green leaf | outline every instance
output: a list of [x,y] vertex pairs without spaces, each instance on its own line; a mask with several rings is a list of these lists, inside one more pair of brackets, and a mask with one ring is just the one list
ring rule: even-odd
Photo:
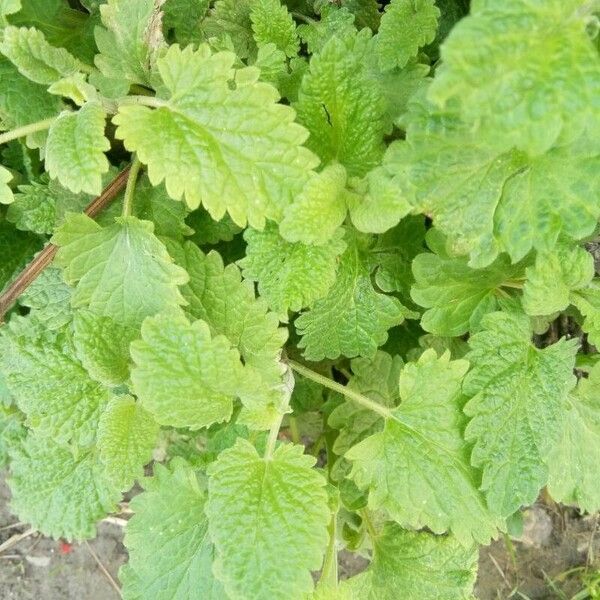
[[397,600],[397,598],[419,598],[419,600],[471,600],[477,572],[478,554],[477,547],[471,544],[466,547],[451,536],[437,536],[427,532],[416,532],[404,530],[395,523],[387,522],[381,534],[373,539],[373,560],[369,569],[370,593],[364,600]]
[[362,356],[369,358],[374,356],[378,346],[382,345],[387,340],[387,330],[403,321],[406,310],[396,298],[377,292],[373,287],[370,275],[369,259],[364,240],[350,233],[346,238],[347,248],[341,258],[336,279],[327,296],[316,301],[311,309],[302,314],[295,322],[296,329],[302,337],[298,345],[303,348],[306,359],[316,361],[325,358],[335,359],[342,355],[349,357]]
[[18,12],[21,8],[21,4],[20,0],[0,0],[0,15],[6,16]]
[[431,215],[437,227],[448,237],[453,254],[470,254],[470,265],[476,267],[488,266],[502,250],[508,252],[513,262],[519,261],[533,248],[544,252],[554,247],[560,234],[570,239],[580,239],[593,233],[600,211],[600,202],[595,191],[600,177],[597,167],[598,149],[584,137],[552,149],[542,156],[530,157],[514,150],[499,152],[495,146],[498,136],[492,131],[475,131],[459,120],[454,110],[438,111],[420,99],[414,99],[407,120],[407,144],[401,143],[399,160],[405,169],[403,191],[409,196],[413,194],[416,207],[421,211]]
[[3,31],[3,39],[0,45],[0,52],[15,64],[22,74],[36,83],[49,85],[64,77],[68,77],[80,71],[84,66],[64,48],[57,48],[48,43],[43,33],[35,28],[21,28],[8,26]]
[[15,224],[18,229],[25,231],[30,231],[40,234],[52,234],[55,228],[64,221],[67,212],[82,212],[93,197],[85,193],[74,193],[64,187],[56,180],[51,180],[45,175],[38,181],[32,181],[27,185],[20,185],[14,202],[7,211],[7,219]]
[[10,182],[13,180],[13,176],[9,170],[0,165],[0,204],[10,204],[14,202],[14,196],[12,190],[8,184]]
[[470,123],[484,122],[494,131],[503,133],[495,136],[495,144],[503,151],[515,146],[532,154],[540,154],[550,149],[559,139],[573,140],[587,128],[592,132],[598,127],[598,94],[600,87],[600,65],[596,51],[586,31],[589,16],[581,0],[552,0],[532,3],[526,0],[497,3],[481,0],[472,6],[470,15],[456,25],[442,47],[442,68],[437,74],[429,95],[441,107],[457,99],[461,116]]
[[351,476],[361,489],[369,488],[369,506],[374,509],[385,509],[391,517],[403,526],[415,528],[427,527],[434,533],[452,532],[461,543],[466,544],[472,540],[486,544],[495,533],[501,521],[490,513],[479,487],[479,475],[469,464],[469,448],[462,436],[465,418],[462,414],[464,399],[461,392],[462,381],[469,365],[465,360],[450,361],[448,352],[438,358],[434,350],[426,350],[416,363],[408,363],[400,375],[400,404],[386,416],[383,432],[374,434],[355,446],[344,455],[353,463]]
[[238,263],[245,278],[258,283],[259,294],[266,299],[271,309],[280,314],[286,315],[288,310],[297,311],[309,306],[313,306],[316,300],[325,296],[335,281],[338,259],[344,251],[346,246],[343,240],[344,232],[340,229],[325,245],[317,246],[288,242],[281,237],[275,225],[269,225],[262,232],[247,228],[243,236],[247,243],[245,257]]
[[202,21],[201,26],[204,37],[206,40],[213,38],[220,41],[228,40],[238,58],[245,59],[257,49],[253,38],[250,18],[252,6],[251,0],[217,0],[209,12],[209,16]]
[[45,165],[50,177],[58,179],[60,183],[74,193],[85,192],[96,195],[102,191],[102,175],[108,171],[109,163],[104,153],[110,149],[110,144],[104,135],[106,114],[100,103],[87,103],[75,113],[64,111],[50,127],[45,150]]
[[306,45],[310,54],[318,54],[332,37],[337,36],[340,38],[344,38],[357,32],[354,23],[354,15],[346,8],[339,8],[333,4],[323,6],[320,15],[320,20],[301,25],[297,28],[299,36]]
[[600,285],[598,279],[594,279],[586,288],[580,289],[572,293],[571,300],[584,317],[582,329],[588,336],[588,340],[597,347],[600,347]]
[[53,438],[38,433],[28,435],[19,451],[15,452],[11,464],[11,476],[8,482],[12,494],[11,507],[20,520],[28,523],[43,534],[58,539],[89,539],[96,537],[96,522],[115,510],[121,497],[120,491],[106,476],[92,449],[80,450],[75,454],[69,449],[57,444]]
[[98,437],[97,442],[98,456],[104,467],[106,475],[121,490],[126,491],[132,486],[136,479],[141,479],[144,473],[143,466],[151,461],[159,430],[159,426],[149,413],[145,410],[131,396],[121,396],[112,398],[103,412],[98,425]]
[[[2,83],[2,89],[0,95],[0,117],[4,128],[15,128],[27,125],[31,123],[43,120],[58,114],[61,108],[61,102],[59,98],[48,94],[44,86],[32,82],[20,74],[15,66],[7,59],[0,55],[0,79]],[[44,143],[46,132],[40,132],[27,136],[28,145],[32,147],[40,147]],[[23,98],[27,98],[27,102],[23,102]]]
[[31,309],[31,314],[49,330],[60,330],[73,319],[73,312],[70,305],[72,292],[70,287],[64,282],[62,270],[53,266],[49,266],[42,271],[19,298],[20,304]]
[[522,264],[512,265],[508,257],[503,255],[485,269],[471,269],[466,258],[449,256],[445,250],[445,239],[436,230],[431,230],[427,237],[428,244],[433,252],[420,254],[414,260],[412,266],[415,282],[411,290],[411,297],[418,304],[426,309],[421,320],[421,327],[425,330],[440,336],[453,337],[477,330],[483,316],[498,309],[498,301],[505,296],[510,286],[517,285],[524,276],[524,268]]
[[224,335],[212,336],[208,324],[200,319],[191,324],[182,312],[170,312],[147,318],[142,325],[142,339],[131,343],[131,354],[135,364],[131,376],[135,392],[143,405],[161,424],[177,427],[188,427],[193,430],[228,420],[231,416],[235,397],[243,376],[239,354]]
[[73,315],[73,341],[79,359],[92,378],[108,386],[113,387],[128,382],[131,359],[129,349],[130,343],[139,337],[139,328],[116,322],[108,316],[103,316],[91,311],[82,308],[75,311]]
[[18,406],[27,416],[27,425],[52,438],[58,443],[74,442],[81,445],[88,445],[93,441],[100,413],[110,396],[109,392],[91,379],[76,357],[70,336],[67,332],[59,332],[52,337],[36,331],[30,332],[20,330],[16,327],[3,329],[0,345],[4,351],[0,355],[0,365],[8,387]]
[[[256,228],[263,228],[266,217],[279,221],[285,208],[302,188],[317,160],[310,152],[301,146],[308,133],[293,121],[294,113],[289,107],[277,104],[278,94],[273,86],[257,81],[259,72],[252,68],[235,71],[232,67],[236,56],[229,52],[212,53],[206,44],[195,50],[190,46],[183,50],[174,45],[156,62],[166,89],[152,102],[159,107],[153,110],[145,106],[121,106],[113,120],[118,125],[117,136],[124,141],[127,148],[138,153],[140,160],[148,166],[148,174],[153,186],[165,180],[167,192],[175,199],[185,198],[190,208],[197,208],[201,202],[215,220],[220,220],[227,211],[238,225],[243,226],[248,222]],[[229,83],[235,78],[235,89]]]
[[594,275],[594,259],[585,249],[578,246],[572,247],[567,244],[559,244],[553,251],[537,253],[535,264],[526,269],[526,281],[523,288],[523,306],[526,313],[530,315],[546,315],[565,310],[571,302],[571,292],[584,288],[590,283]]
[[236,234],[240,233],[242,229],[234,223],[227,214],[219,221],[215,221],[206,210],[199,208],[189,214],[186,220],[186,224],[195,232],[189,238],[199,246],[210,245],[215,245],[222,241],[228,242],[233,240]]
[[166,0],[163,6],[163,30],[167,33],[171,32],[176,41],[184,45],[195,42],[200,42],[202,39],[200,24],[206,13],[209,7],[209,0]]
[[365,63],[370,47],[370,31],[364,30],[358,34],[351,32],[343,36],[334,36],[325,44],[320,52],[311,58],[308,71],[303,78],[297,102],[294,106],[298,113],[298,121],[307,127],[310,133],[307,146],[317,154],[325,164],[336,161],[345,167],[349,176],[363,176],[379,163],[384,150],[383,140],[385,104],[380,88],[371,79],[365,68]]
[[291,597],[300,597],[313,589],[313,582],[310,572],[319,569],[327,541],[327,525],[330,519],[324,477],[312,468],[316,459],[303,454],[303,446],[285,445],[278,447],[270,458],[261,458],[250,443],[240,438],[233,447],[221,453],[216,462],[209,467],[209,493],[206,511],[208,517],[210,534],[218,553],[214,570],[230,596],[241,599],[264,600],[287,600]]
[[310,178],[302,191],[286,211],[279,228],[282,236],[290,242],[300,242],[307,244],[323,245],[330,241],[337,230],[343,223],[347,212],[345,187],[346,181],[346,171],[341,165],[333,164],[326,167],[319,173]]
[[254,38],[259,47],[267,44],[272,43],[288,57],[295,56],[299,50],[299,42],[295,24],[285,5],[282,5],[279,0],[256,0],[252,5],[250,16]]
[[597,473],[600,457],[600,365],[595,365],[591,371],[588,379],[580,379],[576,390],[569,396],[567,409],[561,438],[551,452],[548,462],[549,470],[548,489],[553,499],[561,503],[578,505],[582,510],[594,513],[600,508],[600,491],[597,479]]
[[160,464],[154,466],[154,476],[143,481],[144,492],[133,499],[130,504],[134,514],[127,524],[124,541],[129,555],[129,562],[120,570],[119,577],[123,584],[123,597],[128,600],[226,600],[225,593],[219,581],[213,576],[212,567],[214,548],[209,537],[207,519],[204,512],[206,496],[190,466],[180,459],[172,462],[168,468]]
[[2,261],[0,261],[0,291],[4,290],[5,287],[11,280],[16,271],[25,265],[32,257],[35,252],[40,249],[41,244],[40,239],[36,236],[18,231],[9,223],[0,218],[0,256],[2,256]]
[[496,513],[507,517],[524,505],[534,502],[541,487],[546,484],[548,475],[547,463],[552,450],[559,441],[562,421],[566,418],[566,397],[575,384],[573,373],[577,340],[562,340],[541,350],[532,346],[529,319],[520,313],[495,312],[482,318],[482,330],[470,338],[471,350],[467,356],[473,367],[464,382],[464,393],[471,398],[465,407],[465,412],[471,419],[465,431],[465,439],[474,445],[471,460],[473,465],[484,470],[481,489],[485,491],[489,507]]
[[185,303],[177,286],[185,283],[189,278],[182,268],[174,265],[164,246],[153,234],[153,225],[146,221],[141,221],[134,217],[119,217],[114,224],[103,228],[85,215],[74,215],[58,230],[53,239],[60,248],[57,255],[57,264],[64,266],[64,279],[71,285],[76,285],[72,301],[74,308],[86,307],[100,315],[110,317],[119,324],[139,326],[146,316],[155,314],[166,307]]
[[404,67],[411,58],[417,55],[419,48],[431,42],[435,39],[440,12],[435,4],[435,0],[392,0],[385,8],[377,37],[377,54],[381,70],[386,71],[396,67]]
[[106,77],[118,79],[125,79],[132,83],[152,86],[152,77],[150,72],[153,65],[155,56],[164,44],[162,33],[162,14],[160,7],[163,2],[155,0],[110,0],[100,8],[103,27],[96,27],[95,38],[99,51],[94,60],[95,64]]
[[254,429],[269,429],[274,418],[279,414],[287,394],[282,381],[284,369],[280,361],[282,347],[287,338],[287,330],[279,328],[279,319],[274,313],[268,312],[265,299],[255,298],[254,287],[250,282],[242,281],[239,268],[232,264],[225,267],[219,254],[213,251],[205,255],[193,244],[187,243],[182,247],[172,249],[178,264],[183,265],[190,275],[190,283],[182,288],[182,294],[189,304],[186,309],[193,318],[206,321],[213,336],[224,335],[238,351],[244,363],[244,379],[238,390],[244,406],[241,419]]

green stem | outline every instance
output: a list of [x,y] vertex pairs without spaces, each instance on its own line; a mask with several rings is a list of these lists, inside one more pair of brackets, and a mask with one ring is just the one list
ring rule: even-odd
[[365,525],[368,533],[373,542],[377,536],[377,532],[376,531],[368,510],[366,508],[359,511],[359,513],[362,518]]
[[327,586],[335,589],[338,585],[338,567],[337,544],[337,512],[334,512],[328,527],[329,541],[324,560],[320,581]]
[[317,373],[310,369],[300,364],[290,360],[288,363],[291,368],[298,373],[309,379],[343,395],[360,405],[381,415],[385,418],[390,418],[392,415],[391,411],[385,407],[375,402],[363,395],[351,389]]
[[300,443],[301,439],[297,421],[296,417],[290,415],[289,420],[289,424],[290,434],[292,442],[296,444]]
[[276,444],[279,432],[284,415],[282,412],[274,422],[270,428],[266,445],[264,456],[264,460],[271,460]]
[[137,179],[140,171],[141,164],[136,154],[134,155],[129,174],[126,186],[123,203],[122,216],[126,217],[132,215],[133,204]]
[[0,144],[3,144],[27,135],[48,129],[53,124],[57,117],[53,117],[48,119],[43,120],[8,131],[0,135]]
[[141,105],[154,108],[159,108],[165,106],[166,101],[152,96],[138,95],[133,95],[131,96],[126,96],[117,100],[116,103],[118,106],[125,105]]

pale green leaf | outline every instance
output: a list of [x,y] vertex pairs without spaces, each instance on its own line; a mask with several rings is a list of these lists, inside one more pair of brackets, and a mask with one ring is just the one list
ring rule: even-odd
[[566,244],[559,244],[551,252],[541,252],[537,254],[535,264],[526,269],[526,279],[523,289],[523,306],[526,313],[530,315],[548,315],[565,310],[571,302],[570,298],[571,292],[586,287],[594,277],[594,259],[584,248],[578,246],[572,247]]
[[82,69],[83,65],[64,48],[57,48],[48,43],[43,33],[35,28],[21,28],[9,26],[3,29],[3,38],[0,44],[0,52],[15,64],[22,74],[36,83],[47,85],[53,84],[61,78],[73,75]]
[[473,465],[483,470],[482,489],[486,494],[489,506],[496,513],[507,517],[524,505],[532,504],[548,477],[547,461],[561,434],[561,425],[566,416],[568,394],[575,384],[573,373],[577,341],[564,339],[541,350],[534,347],[531,341],[532,332],[527,316],[514,312],[495,312],[482,318],[482,330],[471,337],[469,343],[471,350],[467,356],[472,365],[472,369],[465,380],[464,393],[471,398],[465,408],[465,412],[471,419],[465,431],[467,441],[474,444],[471,460]]
[[21,449],[15,453],[11,462],[11,475],[8,481],[12,496],[11,507],[20,520],[28,523],[42,534],[58,539],[88,539],[96,536],[96,522],[115,510],[121,497],[119,489],[107,477],[92,448],[74,453],[69,448],[58,445],[54,439],[37,433],[28,435]]
[[99,51],[94,60],[95,64],[105,76],[110,78],[125,79],[132,83],[147,85],[152,85],[151,72],[155,56],[164,43],[162,32],[162,13],[160,9],[163,2],[159,0],[110,0],[100,8],[103,27],[96,27],[95,38]]
[[[118,125],[117,136],[123,139],[127,148],[138,153],[140,160],[147,165],[150,180],[154,186],[164,180],[169,195],[175,199],[185,198],[191,209],[202,204],[216,220],[220,220],[227,210],[236,223],[243,227],[248,222],[254,227],[263,228],[266,217],[279,221],[284,209],[301,189],[318,160],[302,145],[308,133],[294,121],[294,112],[290,107],[277,104],[279,97],[276,88],[258,81],[259,71],[252,68],[233,70],[235,55],[229,52],[212,53],[208,46],[203,45],[196,51],[190,46],[182,50],[175,44],[156,62],[166,90],[152,102],[159,108],[151,109],[145,106],[122,106],[113,120]],[[235,89],[229,84],[235,78]]]
[[48,87],[48,92],[52,94],[70,99],[78,106],[83,106],[86,102],[99,100],[99,94],[93,84],[87,82],[87,76],[79,72],[74,74],[57,80]]
[[346,173],[344,167],[336,163],[327,167],[321,172],[310,178],[302,191],[286,211],[279,227],[282,236],[291,242],[299,242],[320,245],[325,244],[331,240],[335,232],[343,223],[347,212],[345,187],[346,181]]
[[250,16],[255,41],[259,47],[272,43],[288,57],[295,56],[299,50],[299,43],[294,22],[286,7],[278,0],[256,0],[252,5]]
[[250,443],[240,439],[233,447],[223,452],[209,468],[209,493],[206,511],[209,521],[209,531],[218,553],[213,571],[224,584],[226,592],[232,597],[251,600],[288,600],[312,591],[313,581],[310,572],[319,569],[327,542],[327,527],[330,517],[324,477],[313,469],[315,458],[303,454],[303,446],[285,445],[278,447],[270,458],[261,458]]
[[73,315],[73,342],[79,359],[92,378],[108,386],[117,386],[128,381],[131,361],[129,350],[130,343],[139,337],[139,328],[125,324],[118,323],[109,317],[82,308],[75,311]]
[[120,570],[120,578],[123,584],[123,599],[131,600],[227,600],[223,587],[215,578],[212,572],[214,549],[208,534],[208,525],[205,513],[206,494],[200,485],[193,470],[182,459],[171,462],[169,468],[159,464],[154,466],[154,476],[143,481],[144,492],[133,499],[130,504],[134,514],[127,524],[124,541],[129,555],[129,562]]
[[386,342],[388,329],[402,322],[407,311],[397,298],[376,292],[371,281],[369,259],[365,246],[366,241],[350,233],[346,238],[347,248],[341,258],[336,279],[326,296],[316,301],[311,309],[302,314],[295,322],[296,329],[302,337],[298,346],[304,349],[304,356],[309,360],[335,359],[342,355],[349,357],[362,356],[373,357],[378,347]]
[[100,103],[87,103],[76,112],[63,112],[50,127],[45,148],[45,165],[50,177],[58,179],[60,183],[74,193],[85,192],[96,195],[100,194],[102,187],[102,175],[108,171],[110,165],[104,153],[110,149],[110,144],[104,135],[106,114]]
[[131,343],[131,354],[135,364],[131,376],[135,392],[143,405],[161,424],[177,427],[188,427],[193,430],[230,419],[239,384],[243,379],[243,369],[239,354],[224,335],[212,336],[206,321],[200,320],[190,323],[182,312],[170,312],[147,318],[142,325],[142,339]]
[[580,379],[576,390],[570,395],[561,437],[551,453],[548,463],[549,468],[548,489],[553,499],[564,504],[575,504],[583,510],[593,513],[600,509],[600,487],[598,483],[598,464],[600,464],[600,365],[597,364],[591,371],[588,379]]
[[398,598],[426,600],[471,600],[477,572],[478,554],[477,547],[472,544],[465,547],[452,536],[438,536],[425,531],[417,532],[404,530],[395,523],[387,522],[381,533],[373,541],[373,560],[368,572],[370,581],[370,593],[363,600],[397,600]]
[[20,0],[0,0],[0,15],[6,16],[18,12],[21,8],[21,4]]
[[572,294],[571,300],[584,317],[582,329],[588,335],[588,339],[595,347],[600,347],[600,285],[598,279],[594,279],[586,288],[577,290]]
[[334,36],[324,46],[320,52],[311,58],[308,71],[303,78],[297,102],[293,105],[298,113],[298,121],[307,127],[310,133],[307,145],[326,163],[337,161],[345,167],[349,176],[363,176],[379,163],[384,150],[383,142],[385,102],[379,86],[370,78],[365,67],[366,58],[370,49],[370,31],[364,30],[358,34],[351,32],[342,37]]
[[550,0],[544,1],[514,0],[503,2],[480,1],[472,3],[471,14],[456,25],[442,47],[442,65],[430,90],[430,97],[441,107],[456,98],[462,116],[472,124],[484,121],[494,131],[503,133],[495,136],[497,145],[502,151],[514,146],[533,154],[540,154],[550,149],[560,137],[572,141],[587,128],[597,132],[600,91],[600,65],[596,50],[586,31],[589,15],[582,0]]
[[99,416],[110,395],[107,390],[91,379],[77,358],[68,332],[59,332],[51,337],[38,332],[23,332],[16,328],[4,328],[0,343],[3,350],[0,354],[0,365],[8,387],[18,406],[27,416],[28,425],[60,443],[72,441],[82,445],[90,444],[95,436]]
[[97,446],[99,459],[104,466],[104,470],[107,476],[121,491],[127,491],[137,479],[142,479],[144,472],[143,467],[151,460],[153,451],[158,437],[159,426],[149,413],[129,396],[112,397],[102,414],[98,426]]
[[301,24],[297,29],[300,37],[307,46],[309,53],[314,54],[318,54],[332,37],[336,36],[344,38],[357,32],[354,23],[354,15],[346,7],[340,8],[332,4],[326,4],[321,11],[319,21],[313,21],[309,24]]
[[451,531],[463,545],[473,540],[487,544],[501,521],[490,513],[479,489],[479,474],[469,465],[469,448],[462,436],[465,419],[461,411],[464,401],[461,390],[462,381],[469,365],[465,360],[450,361],[449,352],[438,358],[434,350],[427,350],[416,363],[409,363],[400,374],[400,404],[387,415],[383,431],[370,436],[347,452],[346,456],[353,464],[351,475],[359,487],[369,489],[369,506],[374,509],[385,509],[400,525],[416,528],[427,527],[436,534]]
[[56,261],[64,267],[64,279],[71,285],[76,285],[72,301],[74,307],[86,307],[101,315],[110,317],[118,323],[135,326],[140,324],[146,316],[155,314],[166,307],[185,303],[178,286],[188,282],[188,276],[182,268],[174,265],[163,244],[154,236],[152,223],[132,217],[119,217],[114,224],[103,228],[85,215],[74,215],[58,230],[52,241],[60,247]]
[[421,328],[438,336],[455,337],[477,329],[483,316],[498,309],[498,301],[506,295],[511,286],[517,286],[524,277],[524,265],[520,264],[512,265],[508,257],[503,255],[485,269],[474,269],[468,266],[467,258],[449,256],[445,250],[445,239],[435,230],[430,230],[427,239],[428,244],[433,252],[420,254],[414,260],[412,266],[415,282],[411,290],[411,297],[419,305],[425,308],[421,321]]
[[393,0],[385,7],[377,37],[377,53],[381,70],[386,71],[396,67],[404,67],[411,58],[417,55],[418,49],[433,41],[436,35],[438,20],[440,12],[435,4],[435,0]]
[[281,403],[286,397],[282,379],[284,368],[280,361],[281,349],[287,338],[287,331],[279,327],[279,321],[276,315],[268,311],[264,299],[256,298],[252,283],[242,280],[239,268],[232,264],[225,267],[219,254],[213,251],[205,255],[193,244],[187,242],[183,248],[173,248],[173,254],[179,264],[185,267],[190,276],[190,283],[182,288],[182,294],[189,304],[186,309],[194,318],[206,321],[213,336],[224,335],[239,352],[244,364],[244,379],[237,390],[244,405],[241,419],[254,428],[267,429],[281,409]]
[[4,167],[0,165],[0,204],[12,204],[14,201],[14,197],[13,192],[11,188],[8,184],[13,180],[13,176],[9,170]]
[[296,312],[306,307],[313,306],[316,300],[325,296],[335,281],[339,256],[344,252],[346,246],[343,240],[344,234],[343,230],[336,232],[326,244],[320,246],[308,245],[300,242],[291,243],[281,237],[275,225],[268,225],[262,232],[251,229],[247,229],[244,235],[247,244],[245,257],[239,262],[244,278],[257,282],[260,296],[264,297],[272,310],[285,316],[288,310]]

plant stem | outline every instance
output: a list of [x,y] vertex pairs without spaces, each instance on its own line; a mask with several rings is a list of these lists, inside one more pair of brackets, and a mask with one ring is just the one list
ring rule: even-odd
[[343,395],[364,407],[381,415],[386,419],[392,416],[391,411],[385,407],[375,402],[363,395],[353,390],[317,373],[310,369],[300,364],[290,360],[288,363],[291,368],[298,373],[326,387]]
[[328,527],[329,541],[325,556],[321,575],[319,583],[323,582],[327,586],[335,589],[338,585],[338,568],[337,545],[337,512],[333,512],[330,523]]
[[365,508],[359,511],[359,513],[365,525],[370,538],[373,542],[377,536],[377,533],[374,526],[369,513],[368,509]]
[[289,427],[291,439],[293,443],[300,443],[301,439],[297,421],[296,417],[290,415],[289,420]]
[[137,179],[140,171],[141,164],[136,154],[134,155],[127,181],[124,197],[122,212],[122,216],[126,217],[132,215],[133,204]]
[[264,455],[265,460],[270,460],[272,457],[274,451],[284,414],[282,412],[272,425],[269,431],[267,442]]
[[8,142],[28,135],[36,132],[48,129],[58,117],[51,117],[53,118],[46,119],[17,128],[11,130],[4,133],[0,134],[0,145]]
[[153,96],[139,95],[134,95],[130,96],[126,96],[117,100],[116,103],[118,106],[125,105],[141,105],[150,107],[155,108],[159,108],[165,106],[166,101]]

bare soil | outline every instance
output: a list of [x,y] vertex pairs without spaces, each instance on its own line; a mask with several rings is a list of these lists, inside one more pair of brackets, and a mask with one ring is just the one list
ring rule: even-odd
[[[525,532],[520,541],[499,540],[481,550],[476,596],[480,600],[502,600],[512,598],[523,600],[569,600],[582,589],[581,569],[570,576],[564,574],[574,568],[588,566],[589,570],[600,569],[600,531],[597,536],[598,515],[581,517],[576,511],[559,506],[540,503],[525,515]],[[118,570],[127,559],[127,553],[122,543],[123,529],[115,524],[101,523],[98,529],[98,537],[88,543],[77,543],[69,546],[36,534],[30,535],[0,552],[0,600],[117,600],[119,596],[111,584],[110,577],[118,584]],[[8,508],[9,491],[0,477],[0,546],[11,537],[28,531],[27,525],[19,524]],[[340,574],[347,577],[365,568],[367,562],[346,552],[340,555]]]

